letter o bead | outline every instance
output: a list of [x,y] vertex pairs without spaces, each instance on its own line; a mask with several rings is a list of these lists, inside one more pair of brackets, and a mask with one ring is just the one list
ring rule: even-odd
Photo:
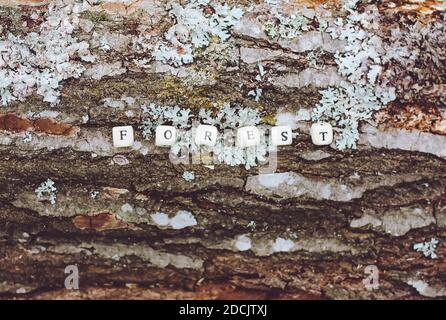
[[156,130],[155,145],[161,147],[168,147],[173,145],[176,141],[176,128],[172,126],[165,126],[161,125],[156,128]]
[[310,132],[313,144],[318,145],[329,145],[332,143],[333,139],[333,129],[331,125],[331,124],[323,122],[319,122],[317,123],[313,123],[311,127]]

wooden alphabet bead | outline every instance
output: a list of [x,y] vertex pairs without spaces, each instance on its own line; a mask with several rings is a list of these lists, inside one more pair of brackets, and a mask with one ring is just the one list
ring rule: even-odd
[[112,131],[113,141],[113,146],[116,147],[129,147],[133,145],[134,141],[134,134],[133,127],[131,126],[119,126],[117,127],[113,127]]
[[276,146],[285,145],[291,145],[292,143],[292,131],[291,127],[287,126],[275,126],[271,128],[271,138],[272,144]]
[[218,136],[218,131],[216,127],[209,125],[199,125],[196,130],[195,133],[195,143],[198,145],[215,146]]
[[313,144],[318,145],[329,145],[332,143],[333,139],[333,129],[331,125],[331,124],[323,122],[319,122],[317,123],[313,123],[311,127],[310,132]]
[[260,134],[258,129],[254,126],[248,126],[246,127],[242,127],[237,130],[236,143],[237,146],[243,148],[254,146],[260,144]]
[[163,125],[156,127],[155,140],[155,145],[161,147],[168,147],[173,145],[176,141],[176,128],[172,126],[168,126]]

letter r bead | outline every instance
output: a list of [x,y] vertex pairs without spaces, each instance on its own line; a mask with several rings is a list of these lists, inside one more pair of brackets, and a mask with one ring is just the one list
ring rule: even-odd
[[195,143],[198,145],[204,145],[212,147],[216,144],[218,135],[218,131],[216,127],[209,125],[199,125],[196,130],[195,133]]

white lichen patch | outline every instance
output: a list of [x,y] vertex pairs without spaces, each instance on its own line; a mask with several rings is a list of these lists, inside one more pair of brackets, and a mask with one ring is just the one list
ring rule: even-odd
[[36,112],[28,111],[26,114],[27,118],[31,119],[46,118],[56,119],[60,116],[60,112],[59,112],[55,110],[41,110],[43,111]]
[[125,203],[125,204],[121,206],[121,212],[126,213],[133,213],[134,211],[134,210],[132,205],[128,203]]
[[31,32],[23,37],[16,36],[11,33],[7,34],[6,39],[0,39],[0,96],[2,105],[7,105],[14,100],[23,101],[29,96],[35,93],[42,96],[44,101],[54,105],[58,103],[60,92],[60,83],[64,80],[71,78],[77,78],[84,72],[85,68],[82,63],[72,60],[76,55],[86,62],[91,62],[95,60],[88,50],[89,46],[87,42],[78,40],[73,34],[79,23],[79,7],[69,0],[59,0],[50,3],[45,17],[45,21],[41,24],[38,32]]
[[89,194],[92,199],[95,199],[99,196],[100,192],[98,191],[91,191]]
[[95,80],[99,80],[106,76],[111,76],[109,77],[121,75],[127,71],[125,67],[123,67],[121,62],[117,61],[119,62],[107,63],[103,63],[95,64],[87,69],[84,74],[85,76],[90,77]]
[[425,257],[433,259],[439,258],[438,257],[436,253],[436,249],[439,242],[439,240],[433,238],[429,241],[420,243],[417,243],[413,245],[413,249],[418,252],[422,252]]
[[169,227],[173,229],[181,229],[192,226],[197,225],[197,221],[191,212],[185,210],[181,210],[176,213],[175,217],[170,218],[167,214],[161,212],[157,212],[151,215],[152,222],[156,225],[162,227]]
[[165,35],[165,41],[157,44],[154,49],[153,56],[156,60],[175,65],[180,65],[193,62],[194,58],[194,50],[207,47],[213,39],[213,37],[217,38],[220,42],[226,41],[230,36],[229,29],[243,16],[243,10],[236,7],[230,7],[226,4],[212,3],[208,0],[192,0],[183,5],[176,3],[172,3],[169,13],[175,22]]
[[195,179],[195,175],[194,172],[190,171],[185,171],[182,176],[184,180],[188,181],[189,182],[193,181]]
[[265,31],[268,37],[272,39],[293,39],[297,37],[306,31],[310,29],[309,23],[309,19],[302,14],[301,12],[297,11],[290,15],[285,15],[280,13],[276,11],[273,13],[273,17],[266,23],[265,27]]
[[20,283],[20,282],[15,281],[13,282],[3,281],[1,282],[0,283],[0,293],[24,294],[32,291],[36,289],[36,287]]
[[170,125],[174,126],[178,128],[182,128],[186,129],[191,127],[190,119],[191,119],[193,115],[190,109],[183,109],[177,106],[165,106],[157,105],[154,103],[149,103],[151,104],[141,106],[142,111],[145,118],[146,118],[139,127],[142,131],[143,137],[147,139],[151,137],[154,133],[157,126],[162,125]]
[[47,180],[41,183],[39,187],[35,189],[36,196],[40,199],[48,199],[53,206],[56,202],[57,194],[56,196],[57,190],[55,186],[55,182],[48,178]]
[[263,82],[268,80],[266,77],[267,72],[266,71],[261,63],[260,63],[256,66],[258,66],[258,74],[256,75],[255,80],[257,83],[256,87],[248,92],[248,96],[253,97],[256,102],[259,102],[261,97],[263,93],[263,89],[261,87]]
[[[216,113],[210,110],[200,109],[198,116],[193,114],[190,109],[184,109],[177,106],[161,106],[151,103],[152,104],[142,106],[144,120],[139,127],[142,131],[143,136],[148,139],[152,137],[157,126],[162,124],[175,126],[179,132],[176,143],[171,148],[171,153],[178,156],[188,153],[193,155],[200,153],[212,153],[215,163],[223,163],[231,166],[244,165],[248,169],[267,159],[265,158],[269,149],[269,142],[265,135],[268,127],[257,126],[262,136],[260,145],[243,149],[235,145],[235,130],[240,127],[260,124],[260,113],[255,109],[238,106],[232,106],[226,102]],[[195,127],[198,123],[209,124],[217,127],[221,131],[218,136],[216,145],[213,147],[197,146],[192,138],[194,133]]]
[[369,10],[359,14],[354,8],[356,4],[352,3],[346,7],[349,14],[346,20],[341,23],[330,25],[327,30],[333,38],[340,39],[347,43],[345,52],[335,54],[339,74],[343,76],[346,80],[341,83],[339,87],[325,89],[320,91],[322,98],[313,110],[312,117],[314,121],[332,121],[337,132],[336,146],[340,149],[355,148],[359,137],[358,127],[360,122],[370,120],[375,112],[396,98],[395,88],[377,80],[382,72],[383,57],[386,53],[383,47],[382,39],[374,33],[379,27],[379,16],[375,7],[371,6]]
[[23,142],[28,143],[32,141],[33,137],[33,133],[31,131],[27,131],[26,130],[25,135],[23,139]]

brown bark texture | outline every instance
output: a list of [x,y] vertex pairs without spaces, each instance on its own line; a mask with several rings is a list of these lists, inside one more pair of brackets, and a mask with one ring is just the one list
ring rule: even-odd
[[[65,76],[53,87],[58,93],[57,102],[44,101],[52,94],[38,92],[39,85],[29,85],[30,91],[15,86],[14,99],[0,106],[0,299],[444,299],[446,295],[446,124],[446,70],[445,37],[434,37],[436,30],[445,31],[445,3],[441,1],[360,1],[353,10],[359,14],[370,10],[380,21],[375,31],[387,52],[396,41],[417,55],[412,59],[382,58],[377,81],[396,88],[395,98],[359,124],[356,149],[314,145],[310,139],[311,111],[321,98],[321,90],[337,86],[349,76],[340,73],[336,55],[348,46],[345,40],[331,37],[323,28],[322,17],[333,27],[338,17],[347,21],[346,1],[226,1],[228,7],[242,8],[244,14],[225,30],[229,37],[223,41],[211,33],[208,46],[193,49],[193,62],[158,61],[154,54],[160,42],[175,49],[177,55],[184,55],[180,27],[172,38],[166,35],[179,18],[172,14],[172,2],[186,8],[188,2],[145,0],[91,2],[78,13],[60,13],[75,2],[36,0],[0,0],[0,45],[11,35],[32,41],[31,32],[38,37],[52,38],[50,17],[68,15],[74,28],[61,36],[75,43],[88,43],[88,54],[79,49],[69,49]],[[263,125],[274,125],[286,119],[297,134],[291,145],[278,147],[276,172],[264,174],[259,166],[193,163],[171,163],[168,148],[155,147],[153,136],[145,140],[140,126],[146,117],[141,106],[151,104],[189,108],[196,116],[201,109],[217,112],[225,102],[258,110]],[[298,12],[307,18],[307,26],[293,36],[280,35],[281,24],[274,12],[286,16]],[[131,148],[113,148],[111,127],[131,124],[135,130],[135,145]],[[79,290],[65,288],[67,266],[77,266],[79,273]],[[54,182],[56,199],[52,205],[47,191],[40,198],[35,190],[48,179]],[[23,53],[13,64],[0,64],[0,71],[14,72],[31,59]],[[30,68],[43,79],[45,70],[61,74],[54,66],[37,67],[35,60]],[[213,1],[199,8],[207,18],[223,2]],[[0,54],[6,58],[18,41],[9,39],[9,47],[0,47]],[[378,286],[369,288],[370,269],[378,271]],[[433,251],[414,249],[414,245],[431,243],[438,241]],[[272,19],[279,36],[268,35],[268,23]],[[56,52],[48,47],[43,48],[42,62]],[[185,179],[185,173],[193,172],[193,179]],[[336,118],[326,119],[337,127]]]

